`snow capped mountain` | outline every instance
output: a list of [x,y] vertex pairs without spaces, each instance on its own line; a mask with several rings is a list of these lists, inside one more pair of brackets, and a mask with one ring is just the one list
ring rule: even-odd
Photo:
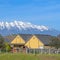
[[48,27],[41,25],[41,26],[30,24],[32,23],[26,22],[19,21],[15,21],[13,22],[9,22],[11,23],[5,22],[0,22],[0,28],[1,30],[5,29],[5,28],[9,30],[10,29],[15,27],[20,30],[23,29],[25,30],[30,28],[40,30],[41,31],[48,30]]
[[54,29],[50,29],[49,27],[42,25],[35,25],[28,22],[16,21],[12,22],[0,22],[0,34],[4,35],[17,34],[42,34],[55,35],[59,34],[60,32]]

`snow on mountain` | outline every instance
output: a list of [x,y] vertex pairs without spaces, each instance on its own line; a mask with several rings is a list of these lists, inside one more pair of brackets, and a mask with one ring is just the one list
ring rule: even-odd
[[26,29],[30,28],[37,29],[41,31],[48,30],[48,27],[42,25],[40,26],[32,24],[28,22],[16,21],[12,22],[0,22],[0,28],[1,30],[7,28],[8,30],[12,28],[13,27],[15,27],[21,30],[22,29],[26,30]]
[[32,24],[29,22],[16,21],[12,22],[0,22],[0,34],[5,35],[18,34],[43,34],[54,35],[58,35],[60,32],[54,29],[52,29],[46,26],[42,25],[36,25]]

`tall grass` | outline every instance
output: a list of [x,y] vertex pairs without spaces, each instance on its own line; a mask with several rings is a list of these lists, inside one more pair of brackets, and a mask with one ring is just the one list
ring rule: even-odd
[[39,54],[33,55],[35,54],[30,54],[18,53],[1,53],[0,56],[0,60],[60,60],[60,54],[41,54],[37,55]]

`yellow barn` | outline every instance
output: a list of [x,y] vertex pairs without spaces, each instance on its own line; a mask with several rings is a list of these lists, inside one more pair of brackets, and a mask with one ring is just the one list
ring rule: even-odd
[[24,46],[25,42],[23,38],[19,35],[12,35],[4,37],[6,43],[7,42],[11,47],[13,52],[17,52],[20,51],[20,48],[24,49],[22,48],[26,47]]
[[19,35],[18,35],[12,40],[11,45],[12,46],[13,44],[13,52],[19,52],[21,47],[23,50],[25,42],[21,36]]
[[41,49],[46,48],[50,48],[50,43],[52,36],[48,35],[46,35],[34,34],[34,36],[33,34],[31,38],[30,36],[30,39],[26,42],[25,46],[32,49]]
[[40,48],[44,47],[44,45],[41,40],[39,40],[34,34],[32,37],[25,45],[26,46],[29,48],[34,49]]

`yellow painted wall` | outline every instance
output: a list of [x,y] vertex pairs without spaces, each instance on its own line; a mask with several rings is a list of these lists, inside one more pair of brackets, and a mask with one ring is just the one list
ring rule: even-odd
[[33,37],[24,45],[27,46],[29,48],[35,49],[40,47],[45,45],[35,36],[31,36]]
[[25,42],[22,37],[21,38],[18,34],[15,39],[10,43],[13,44],[24,44]]

